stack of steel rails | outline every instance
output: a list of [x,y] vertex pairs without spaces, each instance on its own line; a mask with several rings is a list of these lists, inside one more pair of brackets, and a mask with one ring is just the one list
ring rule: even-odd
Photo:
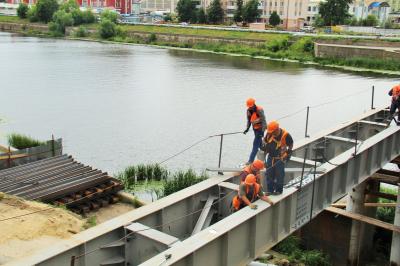
[[61,155],[0,171],[0,191],[12,195],[18,196],[28,200],[36,200],[51,204],[64,205],[69,209],[75,212],[83,214],[88,212],[118,201],[117,192],[124,189],[120,181],[99,170],[84,165],[74,160],[71,156],[65,155]]

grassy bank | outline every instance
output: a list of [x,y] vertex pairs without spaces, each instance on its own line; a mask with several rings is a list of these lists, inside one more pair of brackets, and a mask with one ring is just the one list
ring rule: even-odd
[[9,135],[8,134],[7,138],[9,146],[10,146],[17,149],[22,149],[34,147],[39,146],[46,144],[46,142],[40,141],[29,136],[21,134],[13,133]]
[[[331,67],[339,67],[350,71],[365,70],[373,71],[380,73],[387,71],[395,72],[386,74],[397,74],[400,69],[400,60],[387,60],[375,58],[350,58],[346,59],[336,58],[314,58],[314,42],[317,37],[304,37],[292,36],[287,34],[244,32],[228,31],[208,29],[176,28],[146,25],[121,25],[116,28],[114,37],[110,37],[107,41],[122,43],[148,44],[167,47],[188,48],[196,50],[247,56],[268,59],[294,60],[302,63],[306,62]],[[237,43],[217,42],[169,41],[162,40],[157,34],[167,34],[187,35],[203,37],[216,37],[243,40],[265,41],[257,46]],[[82,26],[71,36],[66,38],[84,38],[87,40],[99,41],[103,40],[97,31],[98,24],[89,24],[91,25]],[[9,22],[17,22],[26,23],[26,20],[21,20],[16,17],[5,17],[0,16],[0,21]],[[137,32],[142,33],[142,37],[129,37],[132,32]],[[32,35],[38,34],[28,30],[25,34]]]

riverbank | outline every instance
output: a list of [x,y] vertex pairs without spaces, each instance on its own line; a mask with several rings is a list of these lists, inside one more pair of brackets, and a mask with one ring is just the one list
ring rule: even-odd
[[[400,76],[400,60],[362,58],[319,58],[314,56],[314,43],[322,38],[290,36],[290,34],[246,32],[235,32],[207,29],[166,28],[157,26],[131,25],[118,26],[115,36],[106,40],[101,38],[98,33],[96,24],[91,24],[86,27],[74,28],[67,28],[65,39],[103,42],[108,43],[149,45],[164,48],[203,52],[234,56],[243,56],[266,60],[274,60],[300,63],[339,69],[347,71],[361,72]],[[10,22],[5,22],[4,18],[0,17],[0,30],[24,34],[28,36],[53,37],[45,24],[28,23],[24,20],[18,21],[18,18],[12,18]],[[359,39],[351,41],[357,43]]]

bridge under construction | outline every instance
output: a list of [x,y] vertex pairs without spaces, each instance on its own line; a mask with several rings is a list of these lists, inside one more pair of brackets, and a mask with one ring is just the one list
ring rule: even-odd
[[[226,174],[217,175],[202,182],[77,234],[70,238],[28,257],[12,262],[6,265],[75,265],[80,266],[103,265],[141,265],[145,266],[164,265],[205,265],[209,266],[230,265],[246,265],[314,218],[325,209],[349,193],[357,193],[356,187],[400,155],[400,127],[388,125],[389,110],[385,109],[370,110],[356,119],[314,136],[297,142],[291,158],[286,167],[285,188],[283,194],[270,197],[276,203],[272,206],[262,201],[257,201],[258,208],[254,210],[247,207],[235,213],[230,212],[231,199],[237,194],[239,180],[228,172],[236,169],[210,169]],[[393,235],[391,261],[394,265],[400,265],[400,200],[398,200],[395,223],[391,228]],[[357,205],[354,200],[350,205]]]

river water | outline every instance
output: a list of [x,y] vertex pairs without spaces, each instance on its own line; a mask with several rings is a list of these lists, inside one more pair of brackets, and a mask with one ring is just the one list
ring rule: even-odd
[[[7,33],[0,33],[0,118],[0,142],[5,144],[5,136],[12,132],[24,133],[40,139],[49,139],[53,134],[64,139],[65,151],[80,161],[113,174],[129,164],[159,162],[203,138],[216,133],[242,131],[245,127],[245,100],[249,97],[255,97],[258,104],[264,107],[268,120],[275,119],[295,112],[309,105],[327,104],[310,109],[310,134],[329,128],[358,116],[370,108],[372,85],[376,88],[375,106],[388,106],[390,99],[386,92],[399,80],[394,78],[353,73],[287,62],[259,60],[248,58],[130,45],[119,45],[25,37]],[[183,154],[168,161],[165,165],[173,169],[192,167],[197,170],[216,166],[218,162],[219,139],[213,137]],[[253,135],[251,131],[247,136],[243,134],[225,137],[221,164],[229,168],[248,160]],[[293,135],[295,140],[303,139],[306,111],[304,110],[279,122]]]

